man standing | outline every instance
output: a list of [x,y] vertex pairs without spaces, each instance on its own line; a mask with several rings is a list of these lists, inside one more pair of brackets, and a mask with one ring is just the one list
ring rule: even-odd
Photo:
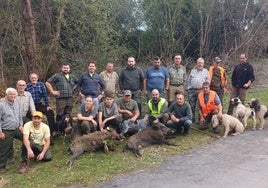
[[0,103],[0,173],[4,173],[6,170],[6,165],[8,158],[10,154],[10,149],[12,148],[13,144],[13,139],[15,138],[22,141],[22,136],[21,132],[23,129],[23,122],[21,117],[19,108],[19,104],[15,99],[17,95],[17,93],[16,89],[12,88],[8,88],[6,91],[6,95],[5,99],[1,102]]
[[[176,134],[185,136],[189,134],[188,133],[189,129],[192,124],[192,113],[191,108],[188,102],[185,102],[184,95],[183,93],[177,93],[176,96],[176,102],[172,103],[172,104],[168,109],[167,113],[170,115],[170,119],[167,124],[167,127],[170,127],[176,129]],[[182,131],[182,126],[183,128],[183,134]]]
[[[31,120],[31,118],[32,114],[36,111],[35,107],[34,102],[31,95],[32,94],[27,91],[25,91],[26,86],[26,82],[23,80],[18,80],[16,86],[18,95],[17,95],[15,100],[17,100],[19,104],[20,113],[22,117],[23,123],[24,124]],[[13,163],[15,162],[14,157],[14,152],[13,143],[11,148],[10,153],[8,160],[8,163]]]
[[[216,114],[218,114],[218,118],[221,119],[222,119],[222,105],[220,100],[219,97],[215,91],[210,90],[210,86],[209,82],[204,82],[202,85],[203,92],[202,90],[198,95],[197,108],[199,115],[199,129],[202,130],[207,129],[208,127],[208,123],[210,123],[213,115]],[[216,133],[218,133],[219,132],[215,129],[217,128],[213,128],[213,132]]]
[[198,94],[198,93],[202,91],[202,84],[205,82],[209,82],[210,80],[210,78],[208,70],[204,68],[204,59],[200,57],[197,60],[196,66],[192,69],[188,77],[187,84],[187,86],[188,100],[192,110],[193,116],[193,122],[195,122],[195,115],[196,105]]
[[165,98],[160,98],[160,94],[158,90],[157,89],[153,89],[152,92],[152,99],[149,100],[147,106],[147,111],[144,118],[145,121],[149,121],[150,126],[152,122],[156,120],[158,120],[165,125],[166,125],[167,122],[169,118],[169,117],[168,113],[167,115],[168,103]]
[[[88,71],[82,74],[79,79],[77,85],[78,91],[82,101],[83,102],[85,101],[85,97],[90,96],[92,96],[95,108],[98,109],[99,103],[106,88],[104,83],[100,76],[95,72],[96,70],[96,64],[94,61],[90,61],[88,64]],[[99,86],[101,91],[100,93],[99,91]]]
[[215,57],[213,60],[213,65],[209,67],[210,81],[210,89],[216,92],[220,98],[221,102],[222,104],[223,102],[223,100],[225,89],[227,86],[227,80],[226,73],[224,68],[220,66],[221,59],[219,57]]
[[168,70],[165,67],[161,66],[161,62],[160,57],[156,56],[154,59],[153,66],[150,67],[146,70],[144,80],[144,91],[147,95],[148,98],[150,98],[152,90],[155,89],[157,89],[162,95],[168,91],[170,82],[170,78]]
[[[27,84],[27,86],[26,91],[30,92],[34,101],[35,106],[36,110],[41,112],[45,115],[46,115],[48,123],[51,133],[53,133],[56,129],[54,113],[52,109],[49,105],[49,103],[47,93],[45,86],[43,82],[38,81],[38,75],[35,73],[31,73],[29,76],[30,83]],[[44,105],[43,103],[44,101]]]
[[140,69],[142,68],[137,67],[136,64],[135,58],[130,56],[127,60],[127,66],[120,72],[119,79],[119,83],[120,89],[123,93],[124,90],[130,90],[132,94],[132,99],[136,101],[139,109],[140,113],[142,112],[142,97],[143,83],[144,75],[142,70]]
[[31,118],[31,117],[33,113],[34,112],[36,111],[33,99],[31,93],[27,91],[25,91],[26,87],[26,82],[23,80],[19,80],[16,85],[18,94],[16,98],[18,101],[20,108],[20,113],[22,117],[23,121],[23,125],[24,124],[32,119]]
[[[70,74],[70,65],[66,64],[63,64],[61,68],[61,73],[57,73],[55,74],[47,80],[45,84],[50,93],[56,97],[56,120],[58,127],[59,128],[62,123],[65,119],[65,115],[67,114],[71,115],[73,106],[73,101],[72,99],[73,95],[73,91],[76,87],[77,81],[76,77],[72,74]],[[55,90],[52,85],[53,83],[55,86]],[[62,131],[64,130],[60,130],[58,131]]]
[[115,95],[116,93],[116,88],[118,88],[118,84],[119,78],[118,74],[114,71],[114,63],[110,61],[108,62],[107,62],[106,66],[106,70],[101,72],[100,75],[100,76],[104,82],[104,83],[106,87],[106,91],[110,91],[114,93]]
[[49,151],[50,143],[50,131],[48,125],[47,125],[43,123],[42,124],[43,116],[42,112],[38,111],[37,111],[33,113],[32,117],[32,121],[29,122],[24,125],[23,134],[22,158],[22,165],[20,169],[19,168],[19,173],[23,173],[28,169],[29,165],[29,159],[33,158],[37,160],[38,161],[49,161],[52,159],[52,155],[50,149]]
[[232,98],[239,97],[243,104],[246,98],[247,91],[255,79],[254,71],[252,65],[247,61],[247,57],[245,53],[241,53],[243,54],[240,54],[240,64],[236,65],[235,69],[233,71],[231,79],[232,83],[232,88],[231,97],[228,109],[228,114],[231,115],[233,114],[233,110],[234,106],[231,101]]
[[170,84],[168,90],[168,98],[169,106],[174,100],[175,102],[175,97],[176,93],[184,93],[186,77],[186,69],[182,64],[181,66],[182,56],[179,54],[175,54],[173,57],[174,64],[168,66],[167,69],[169,73],[170,77]]

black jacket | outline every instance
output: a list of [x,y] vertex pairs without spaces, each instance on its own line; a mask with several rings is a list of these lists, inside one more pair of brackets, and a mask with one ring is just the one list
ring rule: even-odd
[[237,88],[243,88],[243,85],[249,81],[250,79],[252,83],[255,79],[253,68],[251,64],[247,62],[245,63],[241,63],[237,65],[236,66],[232,74],[231,81],[232,81],[232,85]]

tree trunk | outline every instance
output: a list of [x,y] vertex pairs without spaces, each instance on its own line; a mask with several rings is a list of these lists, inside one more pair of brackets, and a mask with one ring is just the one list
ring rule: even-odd
[[38,72],[37,60],[36,41],[36,36],[34,24],[34,19],[32,13],[31,4],[30,0],[22,0],[21,4],[22,12],[22,25],[24,33],[25,39],[25,45],[24,43],[25,49],[25,57],[24,59],[26,67],[27,73],[28,74],[32,72]]
[[3,31],[0,36],[0,86],[1,86],[5,85],[4,72],[4,68],[3,55],[3,51],[2,53],[4,43],[5,41],[6,34],[6,30],[3,30]]

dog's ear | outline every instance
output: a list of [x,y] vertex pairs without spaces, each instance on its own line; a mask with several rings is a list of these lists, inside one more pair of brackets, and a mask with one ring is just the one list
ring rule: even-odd
[[259,100],[257,99],[253,102],[255,102],[254,106],[254,110],[257,112],[260,111],[261,106]]

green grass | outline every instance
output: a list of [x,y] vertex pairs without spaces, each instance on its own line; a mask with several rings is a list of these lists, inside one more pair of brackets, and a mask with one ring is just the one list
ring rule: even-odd
[[[8,172],[4,174],[0,174],[0,186],[16,188],[17,187],[54,187],[80,183],[87,185],[91,185],[111,179],[115,174],[126,173],[136,170],[145,170],[149,168],[154,168],[174,155],[179,155],[193,148],[199,147],[217,140],[205,134],[191,130],[189,136],[185,137],[179,137],[174,139],[170,139],[170,142],[178,144],[176,146],[156,145],[141,149],[142,157],[136,158],[130,151],[122,152],[125,142],[126,141],[121,142],[116,148],[116,151],[105,154],[102,150],[95,153],[86,153],[81,156],[75,162],[71,170],[66,164],[66,162],[71,155],[67,152],[68,146],[63,146],[62,141],[62,137],[58,137],[55,139],[55,143],[51,148],[53,155],[53,160],[50,162],[40,162],[30,161],[30,169],[24,174],[18,174],[18,170],[20,167],[20,142],[15,141],[15,163],[7,165]],[[253,88],[248,94],[247,103],[251,98],[255,97],[260,99],[262,103],[268,105],[268,88],[257,89]],[[224,100],[224,109],[228,108],[229,93],[227,93]]]

